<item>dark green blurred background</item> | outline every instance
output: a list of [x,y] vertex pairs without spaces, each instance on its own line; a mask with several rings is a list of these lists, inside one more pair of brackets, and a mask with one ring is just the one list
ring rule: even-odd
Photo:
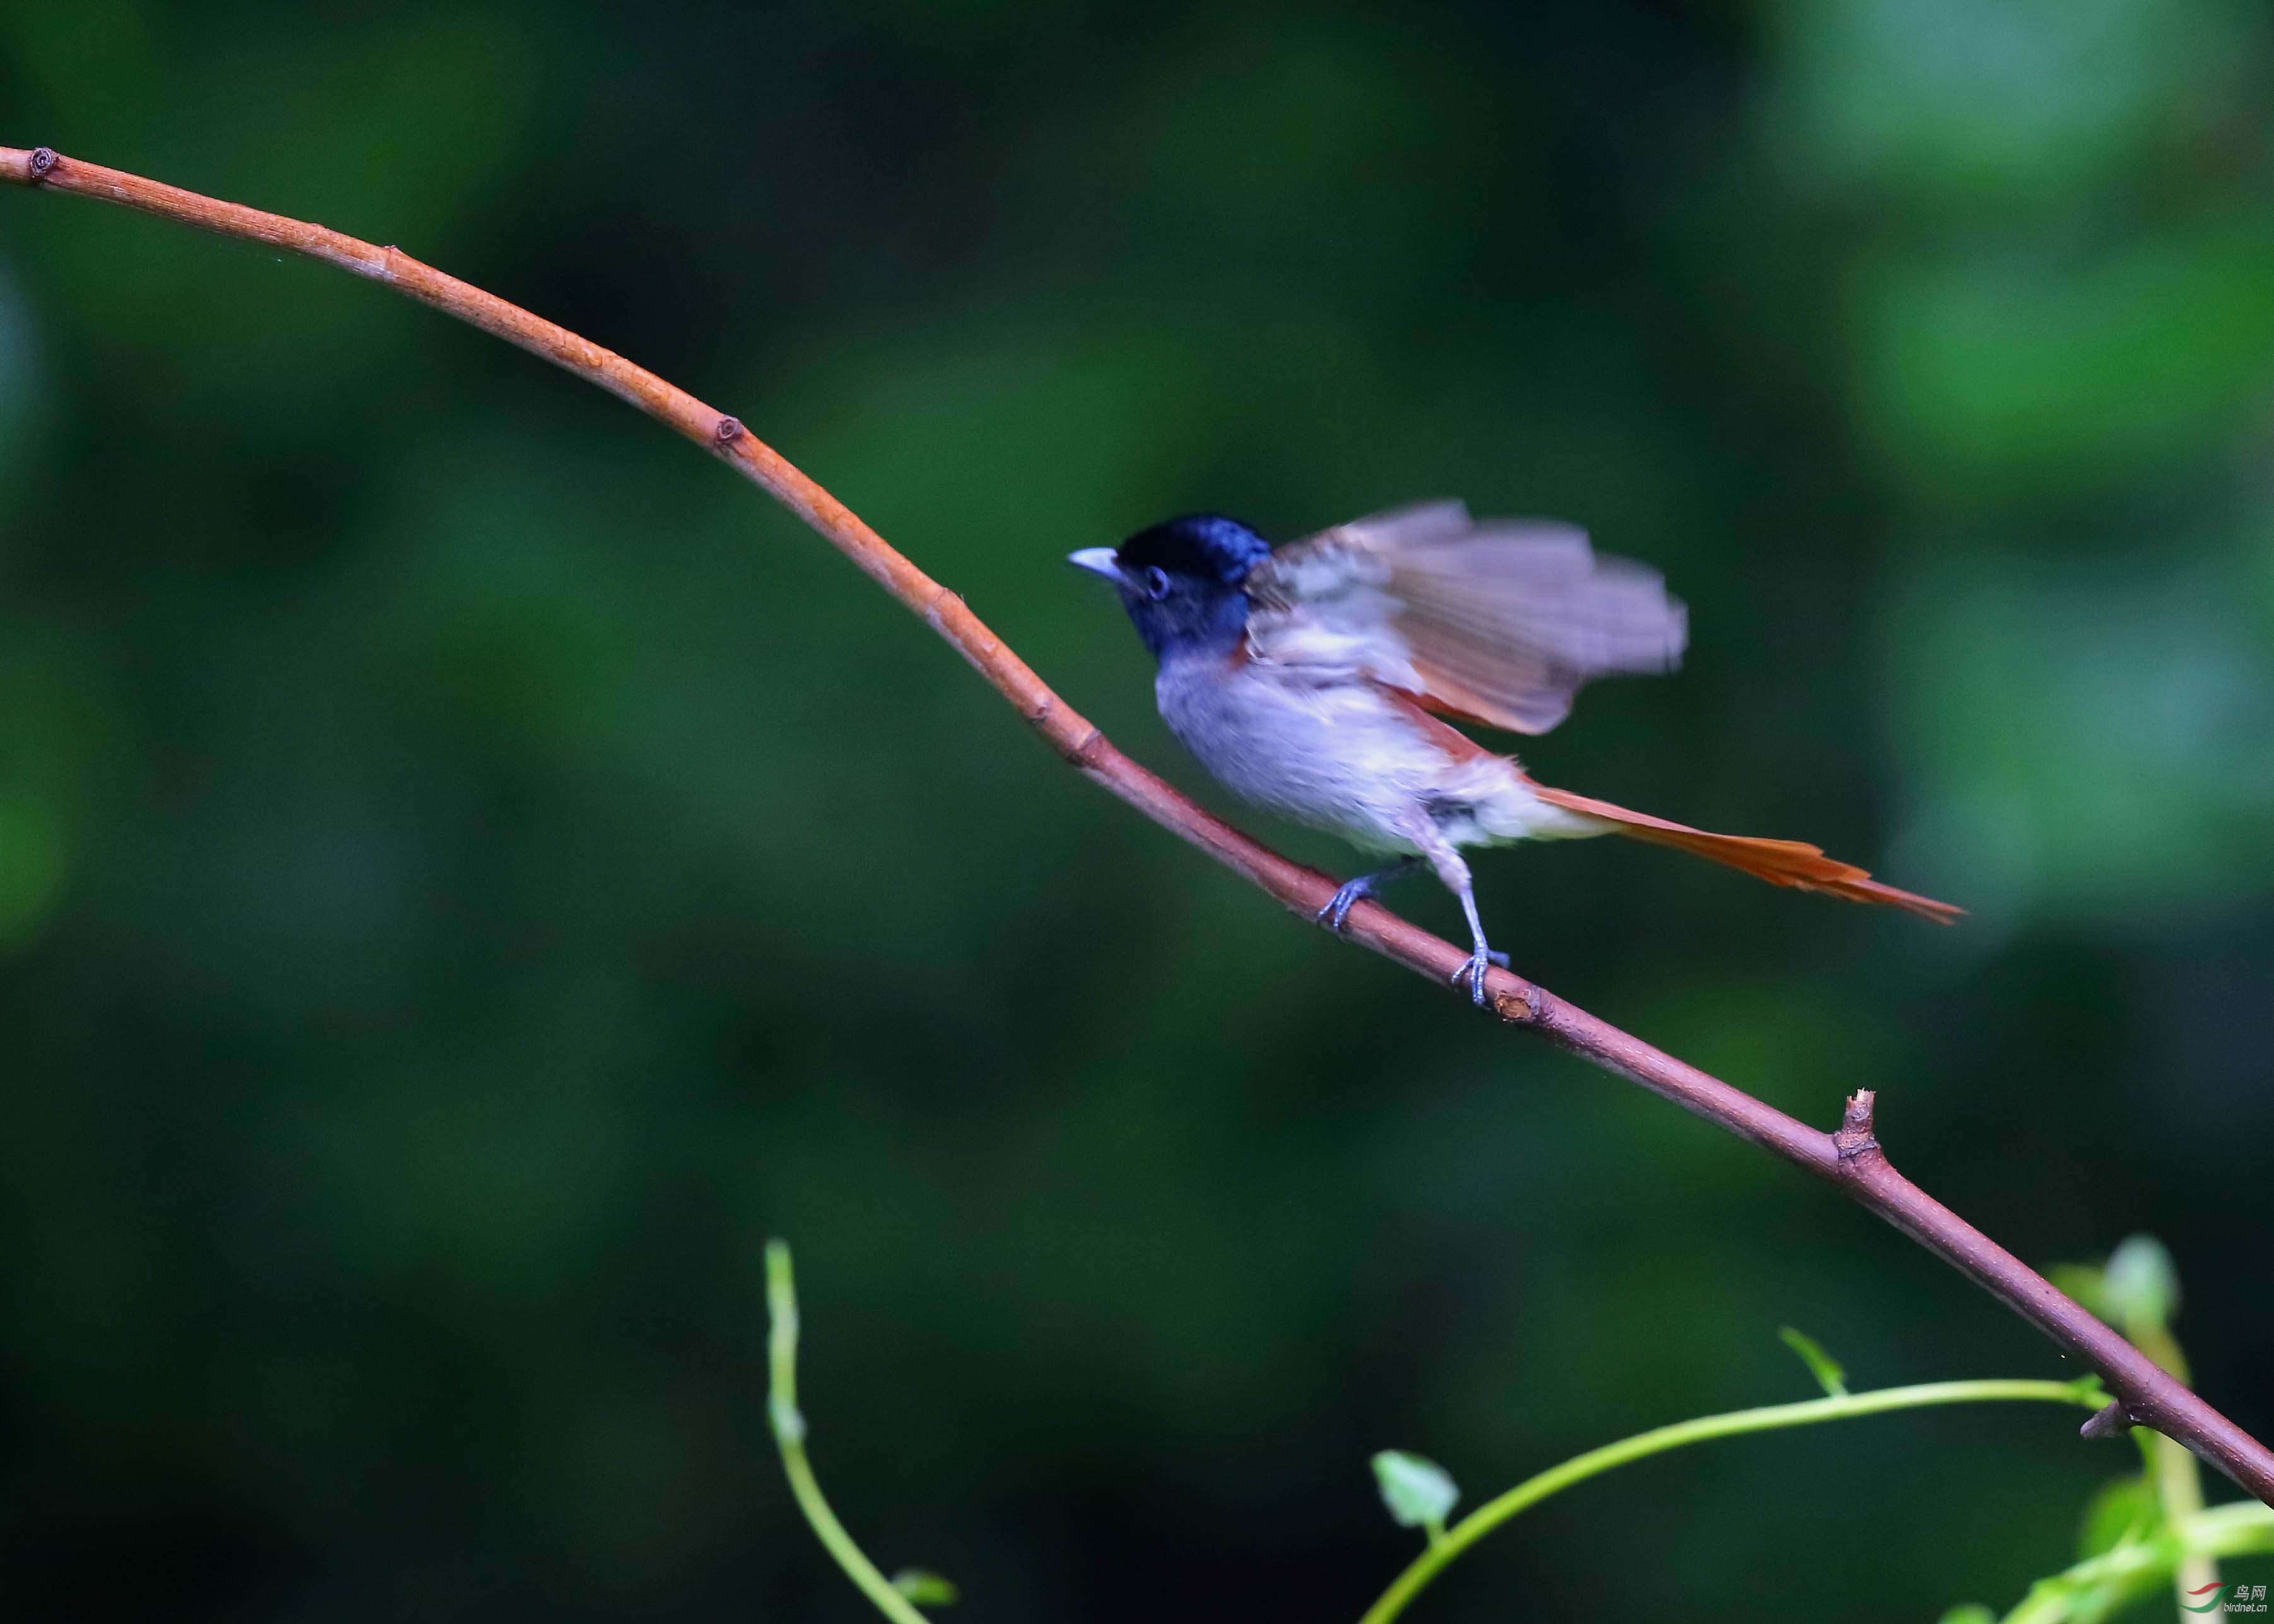
[[[822,1478],[874,1555],[954,1576],[966,1620],[1352,1618],[1415,1546],[1378,1507],[1365,1456],[1393,1444],[1441,1458],[1476,1499],[1577,1449],[1668,1419],[1809,1392],[1774,1327],[1811,1330],[1866,1384],[2065,1369],[2006,1311],[1827,1189],[1313,932],[1065,771],[951,653],[781,510],[612,400],[483,336],[336,273],[82,202],[0,195],[0,1386],[6,1588],[30,1611],[276,1620],[862,1618],[780,1484],[762,1412],[762,1238],[794,1243],[807,1312],[806,1406]],[[1829,0],[1820,4],[1325,5],[1235,21],[1219,6],[72,4],[0,10],[0,140],[62,150],[397,244],[644,362],[746,420],[950,585],[1119,742],[1221,804],[1154,720],[1146,658],[1110,601],[1059,560],[1178,510],[1225,509],[1281,537],[1419,496],[1570,517],[1666,571],[1694,611],[1684,672],[1597,690],[1526,758],[1544,779],[1714,828],[1806,837],[1974,911],[1946,933],[1612,842],[1485,857],[1481,903],[1520,971],[1815,1122],[1869,1084],[1899,1164],[2033,1262],[2092,1257],[2146,1229],[2177,1254],[2200,1383],[2242,1424],[2274,1431],[2274,16],[2250,0]],[[1721,1445],[1585,1487],[1488,1543],[1419,1605],[1416,1618],[1922,1619],[2064,1564],[2083,1497],[2131,1458],[2049,1409],[1924,1415]],[[1245,819],[1308,860],[1348,871],[1347,851]],[[1457,916],[1426,883],[1395,900],[1441,931]]]

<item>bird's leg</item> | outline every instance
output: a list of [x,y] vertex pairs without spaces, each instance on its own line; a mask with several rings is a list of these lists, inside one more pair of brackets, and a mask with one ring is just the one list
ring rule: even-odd
[[1342,931],[1347,914],[1357,903],[1371,896],[1380,885],[1404,876],[1421,865],[1423,858],[1409,855],[1381,871],[1355,878],[1343,884],[1314,917],[1336,933]]
[[1489,965],[1508,966],[1508,955],[1489,948],[1479,917],[1465,865],[1462,863],[1456,888],[1472,936],[1473,951],[1470,959],[1449,978],[1457,985],[1465,982],[1471,990],[1473,1002],[1480,1007],[1486,1003],[1485,978]]
[[1417,817],[1409,830],[1442,884],[1458,897],[1472,936],[1473,952],[1470,958],[1450,978],[1456,986],[1466,983],[1475,1005],[1486,1004],[1485,977],[1491,965],[1507,966],[1507,955],[1490,949],[1480,923],[1468,867],[1459,853],[1429,819]]

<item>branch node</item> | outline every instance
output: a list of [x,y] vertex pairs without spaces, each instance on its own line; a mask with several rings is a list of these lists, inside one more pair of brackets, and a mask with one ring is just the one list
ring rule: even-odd
[[713,438],[715,445],[721,447],[730,444],[741,437],[744,431],[743,427],[737,419],[731,416],[721,416],[714,427]]
[[1069,753],[1068,759],[1079,770],[1092,770],[1109,743],[1101,730],[1094,726],[1080,744]]
[[1879,1149],[1874,1129],[1874,1091],[1860,1088],[1846,1102],[1841,1127],[1832,1137],[1841,1163],[1848,1163]]
[[2113,1400],[2081,1424],[2079,1436],[2090,1441],[2121,1437],[2137,1423],[2122,1400]]
[[1538,1025],[1544,1016],[1541,989],[1527,981],[1522,984],[1520,994],[1495,993],[1495,1012],[1508,1023],[1523,1025]]
[[[960,605],[963,601],[959,594],[944,584],[939,584],[926,601],[921,614],[926,624],[943,636],[948,636],[943,619],[947,603],[952,600]],[[960,652],[966,652],[962,644],[950,638]]]
[[35,184],[46,178],[56,168],[60,161],[60,156],[54,149],[42,146],[34,149],[29,159],[29,170],[32,180]]

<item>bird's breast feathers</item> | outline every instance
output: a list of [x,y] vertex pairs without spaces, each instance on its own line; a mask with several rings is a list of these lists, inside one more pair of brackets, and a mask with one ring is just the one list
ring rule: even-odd
[[1159,709],[1169,727],[1209,771],[1238,795],[1296,821],[1328,829],[1371,850],[1417,850],[1409,830],[1417,813],[1428,818],[1444,838],[1459,846],[1534,838],[1578,837],[1604,832],[1600,823],[1542,802],[1515,761],[1486,750],[1428,714],[1404,695],[1371,682],[1242,656],[1202,656],[1164,662],[1156,684]]

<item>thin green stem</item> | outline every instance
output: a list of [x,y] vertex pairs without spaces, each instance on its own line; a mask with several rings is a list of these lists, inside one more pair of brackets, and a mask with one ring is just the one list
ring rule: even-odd
[[1479,1507],[1425,1549],[1363,1616],[1362,1624],[1389,1624],[1453,1559],[1501,1524],[1565,1488],[1635,1460],[1712,1439],[1898,1410],[1968,1402],[2020,1401],[2055,1402],[2097,1409],[2107,1401],[2094,1383],[2016,1379],[1980,1379],[1915,1385],[1703,1416],[1644,1432],[1582,1454],[1525,1481]]
[[852,1581],[885,1616],[899,1624],[930,1624],[926,1618],[900,1593],[858,1547],[831,1509],[811,1469],[804,1448],[806,1425],[796,1401],[796,1353],[800,1328],[790,1251],[786,1243],[772,1239],[766,1246],[767,1296],[771,1327],[769,1418],[794,1496],[817,1537]]
[[2059,1624],[2074,1614],[2079,1596],[2095,1591],[2109,1611],[2153,1594],[2191,1559],[2274,1552],[2274,1510],[2254,1501],[2225,1504],[2165,1524],[2161,1531],[2147,1538],[2128,1542],[2037,1582],[2021,1604],[2007,1614],[2003,1624]]
[[[2147,1449],[2157,1498],[2165,1521],[2177,1527],[2205,1508],[2196,1458],[2185,1446],[2158,1433],[2147,1438]],[[2180,1346],[2160,1313],[2127,1316],[2120,1327],[2143,1353],[2182,1384],[2191,1383],[2189,1366]],[[2177,1603],[2183,1607],[2206,1587],[2218,1583],[2219,1576],[2216,1553],[2202,1548],[2187,1548],[2171,1577]]]

